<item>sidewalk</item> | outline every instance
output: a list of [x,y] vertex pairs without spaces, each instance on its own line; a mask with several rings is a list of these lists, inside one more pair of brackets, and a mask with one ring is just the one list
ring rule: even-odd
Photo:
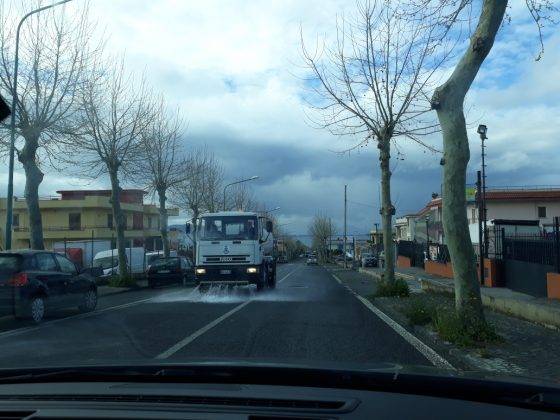
[[[500,287],[492,288],[481,286],[481,294],[483,305],[498,311],[547,326],[560,328],[560,302],[555,300],[535,297],[508,289]],[[423,291],[429,291],[443,293],[454,293],[453,279],[446,278],[428,274],[422,269],[416,267],[400,268],[395,270],[396,276],[406,280],[414,294]],[[383,269],[375,268],[360,268],[359,271],[379,279]]]

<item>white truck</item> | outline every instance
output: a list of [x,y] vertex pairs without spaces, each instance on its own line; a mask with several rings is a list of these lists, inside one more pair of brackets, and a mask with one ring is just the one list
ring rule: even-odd
[[[267,288],[275,289],[276,281],[276,262],[274,256],[274,244],[272,232],[272,221],[254,212],[226,211],[202,214],[196,222],[197,228],[193,235],[196,241],[195,252],[195,278],[202,291],[212,285],[241,285],[256,284],[258,292]],[[190,223],[186,223],[186,230],[188,235],[191,230]]]

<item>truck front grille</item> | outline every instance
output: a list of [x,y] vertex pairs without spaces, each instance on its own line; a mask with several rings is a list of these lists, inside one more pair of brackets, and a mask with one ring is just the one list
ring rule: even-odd
[[213,264],[223,264],[240,263],[244,263],[249,261],[249,255],[203,255],[204,263]]

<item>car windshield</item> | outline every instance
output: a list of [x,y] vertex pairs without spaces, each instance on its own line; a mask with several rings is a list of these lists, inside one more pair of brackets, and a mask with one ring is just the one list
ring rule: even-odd
[[106,269],[118,266],[118,255],[113,255],[115,256],[100,257],[93,260],[93,267],[98,267],[104,269]]
[[179,264],[179,258],[175,258],[171,257],[172,258],[159,258],[155,260],[151,263],[151,267],[155,269],[168,269],[175,268],[180,265]]
[[[193,362],[264,363],[364,368],[375,367],[466,372],[560,382],[560,77],[560,0],[260,0],[179,1],[175,0],[0,0],[0,378],[2,368],[91,365],[174,365]],[[536,394],[523,404],[539,404],[548,398]],[[335,419],[342,411],[312,414]]]
[[257,222],[257,218],[253,216],[210,216],[208,217],[202,217],[199,222],[198,238],[202,240],[256,240],[258,235]]

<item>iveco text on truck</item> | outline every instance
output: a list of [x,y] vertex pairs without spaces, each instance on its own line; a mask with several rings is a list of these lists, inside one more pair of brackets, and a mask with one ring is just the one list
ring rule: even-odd
[[[200,216],[196,222],[196,231],[192,233],[196,244],[195,249],[195,277],[201,289],[205,289],[212,285],[242,285],[255,284],[259,291],[267,287],[274,288],[276,283],[276,264],[273,253],[274,243],[272,233],[272,222],[255,212],[225,211],[214,213],[207,213]],[[190,233],[190,224],[186,224],[186,232]]]

